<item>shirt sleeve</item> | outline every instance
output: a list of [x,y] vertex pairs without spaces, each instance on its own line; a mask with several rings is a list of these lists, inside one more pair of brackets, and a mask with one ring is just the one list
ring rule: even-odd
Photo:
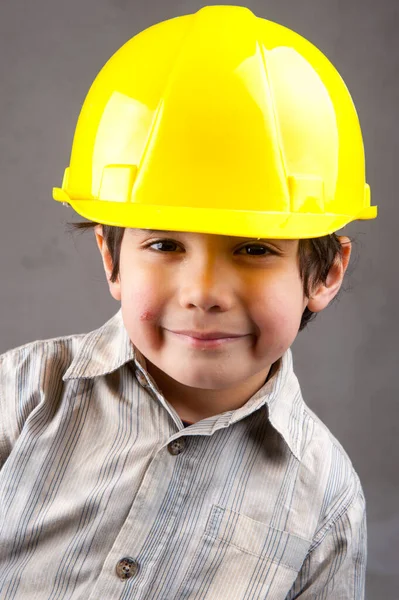
[[303,564],[293,587],[285,600],[320,600],[328,598],[330,600],[364,600],[367,557],[367,538],[366,505],[363,491],[359,483],[359,489],[346,511],[328,527],[321,539],[312,546]]
[[2,468],[18,438],[25,422],[31,411],[39,404],[41,396],[38,381],[41,370],[41,359],[42,351],[41,344],[33,342],[15,349],[10,350],[0,356],[0,469]]

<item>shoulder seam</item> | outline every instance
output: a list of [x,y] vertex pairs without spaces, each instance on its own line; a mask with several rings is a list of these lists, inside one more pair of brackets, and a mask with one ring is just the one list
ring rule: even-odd
[[327,434],[330,441],[340,453],[343,457],[349,461],[352,468],[354,471],[354,467],[350,457],[342,445],[339,441],[329,429],[327,425],[309,409],[305,402],[304,404],[304,411],[306,414],[312,421],[314,425],[319,425],[323,430]]
[[69,340],[74,338],[77,339],[81,338],[87,335],[85,332],[81,334],[74,334],[40,340],[35,340],[8,350],[1,354],[0,355],[0,362],[12,355],[17,354],[22,351],[29,348],[35,349],[41,345],[45,346],[51,343],[55,343]]

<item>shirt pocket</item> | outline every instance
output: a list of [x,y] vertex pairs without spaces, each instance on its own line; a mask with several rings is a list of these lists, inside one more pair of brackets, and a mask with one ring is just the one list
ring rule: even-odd
[[175,598],[181,600],[253,600],[269,598],[273,600],[284,600],[293,584],[310,547],[312,541],[283,530],[277,529],[265,523],[257,521],[241,513],[212,504],[205,530]]

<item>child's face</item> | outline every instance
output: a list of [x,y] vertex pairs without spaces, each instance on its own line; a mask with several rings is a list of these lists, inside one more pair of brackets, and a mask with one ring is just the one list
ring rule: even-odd
[[[252,377],[264,382],[272,364],[291,346],[298,332],[302,314],[307,305],[314,313],[322,310],[338,292],[346,265],[330,275],[329,287],[322,286],[309,300],[305,297],[299,273],[298,240],[256,240],[249,238],[185,232],[147,232],[143,230],[126,229],[122,243],[120,258],[120,276],[116,283],[109,283],[112,296],[121,302],[124,323],[132,342],[156,369],[183,385],[205,390],[220,390],[242,385]],[[242,336],[215,348],[194,347],[189,338],[172,332],[190,330],[206,332],[221,331]],[[108,252],[102,242],[101,229],[96,228],[97,242],[102,253],[107,275],[111,270]]]

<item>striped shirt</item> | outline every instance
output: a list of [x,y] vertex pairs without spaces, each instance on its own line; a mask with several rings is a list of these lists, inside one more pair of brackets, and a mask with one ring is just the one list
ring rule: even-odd
[[0,600],[253,600],[364,599],[366,552],[366,505],[359,477],[342,446],[304,402],[293,368],[291,348],[276,363],[273,375],[243,406],[185,426],[147,371],[145,357],[131,344],[119,310],[105,325],[89,333],[32,342],[0,355]]

